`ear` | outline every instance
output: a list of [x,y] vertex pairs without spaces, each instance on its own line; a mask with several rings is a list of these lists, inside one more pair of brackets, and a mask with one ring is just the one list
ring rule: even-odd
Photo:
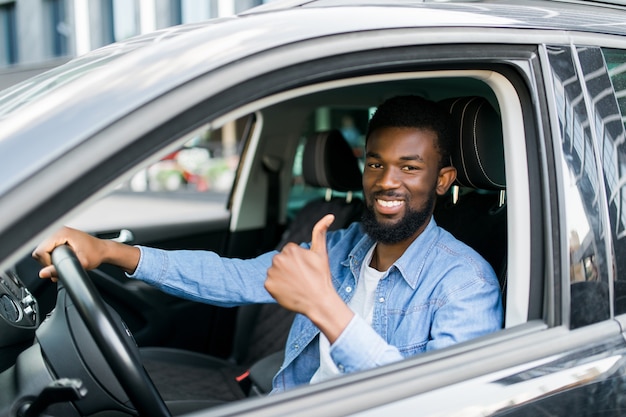
[[455,180],[457,175],[457,169],[451,166],[447,166],[440,169],[437,182],[436,189],[436,193],[439,195],[444,195],[448,190]]

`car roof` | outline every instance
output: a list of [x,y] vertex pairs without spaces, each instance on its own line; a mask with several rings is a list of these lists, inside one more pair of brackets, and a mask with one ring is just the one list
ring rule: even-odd
[[[363,0],[358,1],[338,0],[297,1],[285,0],[258,7],[238,16],[170,28],[102,48],[9,89],[0,96],[0,155],[12,155],[0,164],[0,195],[85,139],[146,103],[206,73],[255,54],[302,41],[339,34],[387,29],[467,27],[569,30],[626,35],[626,21],[621,14],[602,7],[589,7],[579,2],[533,1],[509,1],[435,2]],[[20,150],[26,145],[32,151],[26,157]],[[6,117],[14,112],[19,117]]]
[[[477,27],[547,29],[626,35],[626,21],[622,14],[612,12],[606,2],[552,0],[500,1],[469,0],[465,1],[366,0],[283,0],[268,3],[248,10],[233,18],[215,19],[200,23],[175,26],[106,46],[73,60],[57,69],[52,70],[0,93],[0,120],[7,113],[29,102],[49,89],[75,80],[83,70],[86,75],[91,70],[134,52],[148,53],[158,61],[160,56],[179,62],[190,60],[191,45],[211,39],[227,43],[246,37],[242,32],[254,29],[265,49],[299,40],[349,32],[396,28]],[[214,64],[216,60],[209,45],[203,50],[193,50],[206,64],[209,57]],[[168,66],[168,78],[175,78],[190,66]],[[162,43],[177,38],[185,38],[177,45],[163,50]],[[332,14],[314,12],[314,9],[333,8]],[[248,56],[256,51],[254,45],[250,42],[246,51]],[[413,14],[406,16],[406,9],[413,10]]]
[[615,8],[618,9],[624,9],[626,5],[626,0],[514,0],[388,0],[279,0],[267,3],[244,11],[240,15],[261,13],[280,10],[291,9],[299,7],[305,8],[322,7],[373,6],[396,7],[412,7],[425,4],[431,5],[439,4],[471,5],[482,8],[489,7],[496,5],[547,8],[560,8],[569,7],[566,5],[580,5],[586,7],[595,7],[607,9]]

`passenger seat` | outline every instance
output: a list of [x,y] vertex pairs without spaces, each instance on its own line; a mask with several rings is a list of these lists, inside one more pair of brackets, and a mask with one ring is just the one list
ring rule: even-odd
[[439,225],[470,246],[483,256],[492,266],[499,280],[505,305],[507,270],[507,226],[505,165],[502,126],[500,116],[486,98],[471,96],[446,99],[438,103],[449,111],[458,133],[456,137],[458,141],[451,156],[451,163],[457,170],[457,179],[449,193],[438,199],[434,213],[434,218]]

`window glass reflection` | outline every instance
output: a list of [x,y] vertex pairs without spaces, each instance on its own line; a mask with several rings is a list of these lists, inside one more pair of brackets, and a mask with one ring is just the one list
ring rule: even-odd
[[592,129],[584,99],[583,89],[576,71],[571,49],[567,47],[549,48],[550,62],[553,68],[555,90],[563,159],[561,163],[564,172],[562,176],[564,185],[563,195],[565,200],[563,208],[568,236],[570,271],[570,293],[571,299],[570,326],[574,328],[604,320],[610,317],[609,299],[609,272],[604,232],[605,226],[602,208],[603,204],[599,194],[602,183],[598,180],[599,172],[593,140]]
[[605,130],[602,138],[603,154],[603,164],[607,189],[608,208],[611,224],[611,234],[614,247],[615,267],[614,309],[616,314],[626,313],[626,263],[620,260],[626,259],[626,149],[624,127],[626,123],[626,50],[612,49],[603,49],[602,54],[608,70],[608,75],[617,99],[605,100],[607,109],[604,119],[606,125],[610,127]]

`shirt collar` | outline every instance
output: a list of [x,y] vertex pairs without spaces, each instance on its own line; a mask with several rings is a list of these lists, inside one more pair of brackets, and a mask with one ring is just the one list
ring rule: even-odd
[[[439,229],[432,215],[429,222],[424,230],[410,245],[400,258],[395,261],[390,270],[395,267],[399,272],[407,284],[413,289],[417,288],[417,283],[424,267],[426,259],[438,237],[439,233]],[[366,233],[350,253],[349,257],[357,260],[362,264],[368,251],[375,242]]]

